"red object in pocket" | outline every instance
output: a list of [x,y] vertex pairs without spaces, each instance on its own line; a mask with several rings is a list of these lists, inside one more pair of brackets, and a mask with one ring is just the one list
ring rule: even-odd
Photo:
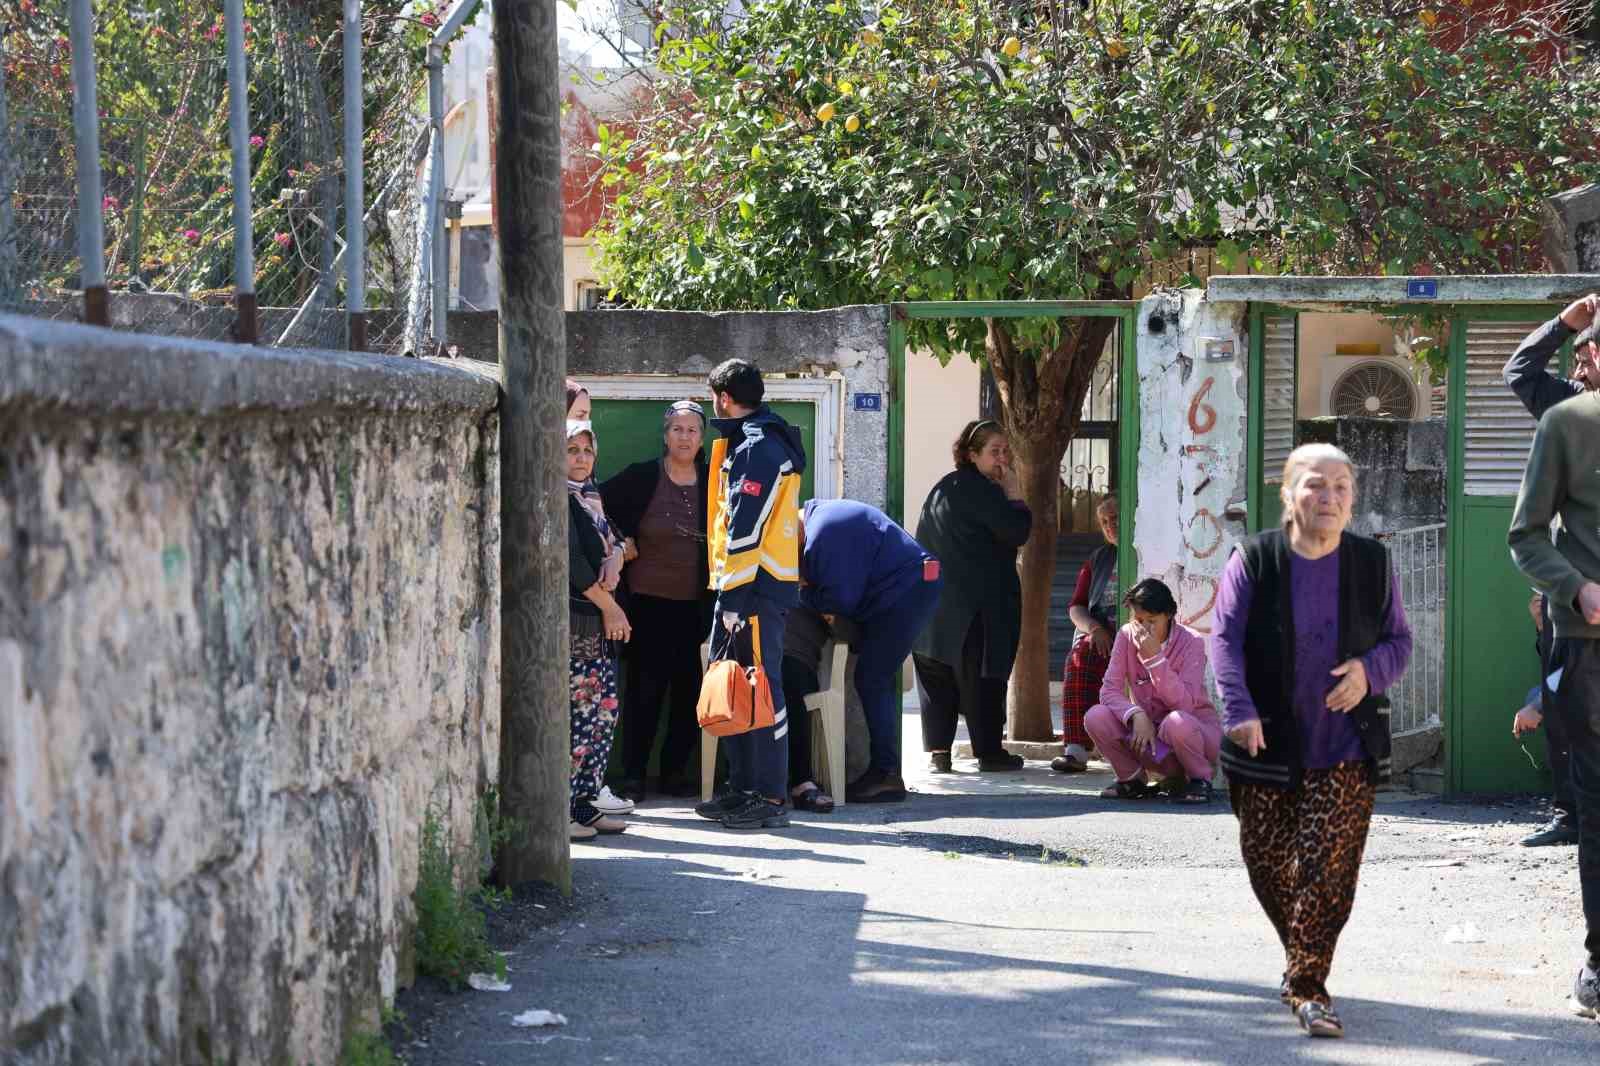
[[762,488],[761,483],[747,479],[742,479],[740,490],[743,494],[751,496],[760,496]]
[[941,568],[940,561],[935,558],[929,558],[924,561],[923,568],[923,582],[930,582],[939,580],[941,573]]

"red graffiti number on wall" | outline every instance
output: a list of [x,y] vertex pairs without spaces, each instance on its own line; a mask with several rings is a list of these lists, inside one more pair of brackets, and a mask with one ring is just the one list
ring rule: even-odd
[[1218,417],[1216,410],[1210,405],[1203,401],[1215,383],[1215,377],[1207,377],[1197,390],[1191,402],[1188,413],[1189,428],[1197,435],[1203,436],[1211,432],[1217,423]]
[[[1218,519],[1208,508],[1200,507],[1189,521],[1188,534],[1185,538],[1185,544],[1196,559],[1203,560],[1211,557],[1218,551],[1224,541],[1224,531]],[[1213,532],[1209,544],[1203,547],[1197,547],[1192,537],[1197,523],[1207,524]]]
[[1207,592],[1207,597],[1203,606],[1189,617],[1180,617],[1180,623],[1193,629],[1202,634],[1208,634],[1212,631],[1209,625],[1198,624],[1211,613],[1215,605],[1218,589],[1217,578],[1205,575],[1185,576],[1185,579],[1205,588]]

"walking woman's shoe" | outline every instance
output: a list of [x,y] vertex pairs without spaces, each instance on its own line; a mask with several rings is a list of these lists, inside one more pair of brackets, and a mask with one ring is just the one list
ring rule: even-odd
[[1580,973],[1575,982],[1573,994],[1569,1002],[1569,1006],[1573,1013],[1581,1017],[1600,1020],[1600,972],[1586,966]]
[[1308,1036],[1315,1038],[1342,1038],[1344,1034],[1342,1023],[1331,1007],[1312,1001],[1305,1001],[1296,1012],[1300,1026]]
[[635,807],[634,800],[619,796],[613,793],[609,786],[603,786],[598,796],[591,801],[592,805],[598,810],[607,815],[623,815],[634,812]]
[[720,821],[726,815],[744,805],[748,798],[745,793],[731,791],[713,799],[696,805],[694,810],[697,815],[713,821]]
[[1023,769],[1025,762],[1023,756],[1007,753],[979,759],[979,772],[1010,772]]
[[951,753],[947,751],[935,751],[930,753],[930,772],[938,774],[948,774],[953,772]]

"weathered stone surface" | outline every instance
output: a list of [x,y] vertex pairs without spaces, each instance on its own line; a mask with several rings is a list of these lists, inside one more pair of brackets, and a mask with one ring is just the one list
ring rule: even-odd
[[1345,417],[1304,419],[1297,424],[1300,443],[1331,443],[1346,452],[1357,466],[1357,492],[1350,529],[1370,535],[1444,522],[1447,502],[1446,457],[1447,433],[1444,419],[1408,420]]
[[1543,247],[1552,269],[1565,273],[1600,274],[1600,184],[1588,184],[1548,198],[1544,205]]
[[498,465],[494,382],[425,363],[332,353],[283,353],[132,336],[0,317],[0,1048],[7,1063],[334,1063],[347,1022],[370,1018],[408,972],[420,819],[435,804],[459,841],[468,840],[477,792],[495,776],[499,746]]

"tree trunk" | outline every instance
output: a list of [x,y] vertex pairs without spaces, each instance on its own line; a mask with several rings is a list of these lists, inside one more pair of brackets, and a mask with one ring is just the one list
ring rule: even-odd
[[1109,318],[1072,318],[1060,320],[1060,334],[1055,346],[1041,352],[1018,349],[1005,320],[989,320],[986,351],[1003,406],[1004,417],[1025,501],[1033,514],[1032,533],[1018,560],[1022,586],[1021,638],[1009,689],[1008,738],[1018,741],[1050,741],[1055,739],[1049,690],[1054,670],[1048,654],[1050,593],[1055,567],[1061,460],[1078,427],[1084,398],[1116,320]]
[[566,361],[562,290],[563,268],[557,29],[554,3],[495,3],[492,14],[496,49],[498,153],[494,176],[502,239],[499,358],[504,380],[500,406],[501,500],[502,747],[500,770],[504,809],[518,827],[499,855],[499,878],[504,885],[539,879],[571,892],[571,864],[568,838],[570,774],[568,572],[563,423]]

